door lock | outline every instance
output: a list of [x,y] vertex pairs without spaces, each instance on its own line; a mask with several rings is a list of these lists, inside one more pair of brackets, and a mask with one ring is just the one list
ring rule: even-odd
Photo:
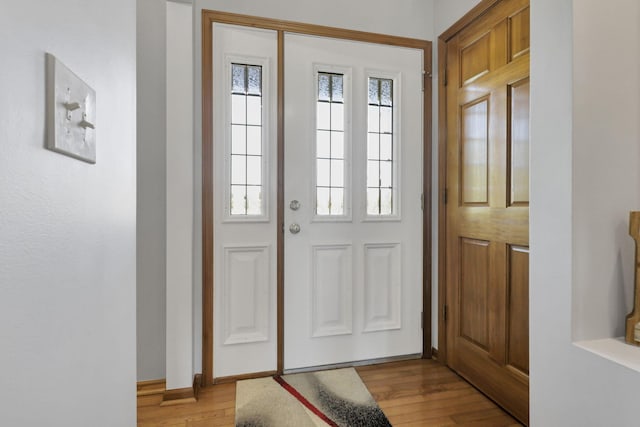
[[290,232],[293,234],[297,234],[299,233],[301,229],[300,225],[296,223],[292,223],[289,228]]

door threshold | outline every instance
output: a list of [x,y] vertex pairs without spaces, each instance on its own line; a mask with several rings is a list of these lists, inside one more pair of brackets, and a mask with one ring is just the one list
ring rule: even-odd
[[283,370],[283,374],[291,374],[317,371],[338,369],[343,368],[363,366],[387,363],[401,361],[418,359],[422,358],[422,354],[418,353],[417,354],[413,354],[380,358],[332,364],[324,365]]

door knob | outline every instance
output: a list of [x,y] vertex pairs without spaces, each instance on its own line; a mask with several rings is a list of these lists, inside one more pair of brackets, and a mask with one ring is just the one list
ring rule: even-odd
[[301,228],[299,224],[295,223],[292,223],[289,228],[289,229],[292,234],[296,234],[300,232]]

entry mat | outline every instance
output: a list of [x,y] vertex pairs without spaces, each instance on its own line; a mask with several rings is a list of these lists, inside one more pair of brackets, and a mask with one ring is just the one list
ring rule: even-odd
[[235,423],[236,427],[306,427],[327,426],[354,427],[386,427],[391,425],[353,368],[294,374],[257,379],[238,381],[236,388],[236,414]]

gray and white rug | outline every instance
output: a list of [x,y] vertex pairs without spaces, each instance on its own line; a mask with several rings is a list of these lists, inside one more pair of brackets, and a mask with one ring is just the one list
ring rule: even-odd
[[325,426],[356,427],[387,427],[391,425],[353,368],[285,375],[280,377],[238,381],[236,388],[236,427],[308,427]]

